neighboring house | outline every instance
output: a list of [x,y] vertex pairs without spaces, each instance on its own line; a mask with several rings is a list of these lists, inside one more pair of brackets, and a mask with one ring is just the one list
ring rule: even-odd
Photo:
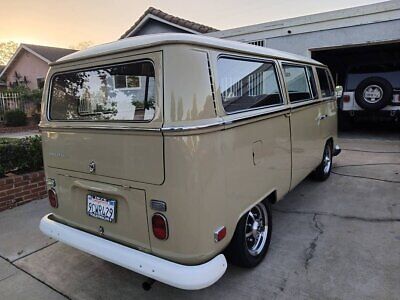
[[64,56],[77,51],[77,50],[52,47],[26,44],[21,44],[16,51],[8,63],[0,73],[0,81],[6,82],[6,86],[11,87],[18,84],[23,84],[32,89],[42,88],[43,86],[45,77],[49,68],[49,63],[53,62]]
[[149,7],[139,19],[135,22],[133,26],[128,29],[120,38],[121,39],[136,36],[149,34],[162,33],[182,33],[203,34],[218,31],[217,29],[204,25],[183,19],[166,13],[153,7]]
[[[0,79],[0,92],[3,90],[5,90],[7,86],[5,82]],[[5,65],[0,65],[0,75],[5,67]]]

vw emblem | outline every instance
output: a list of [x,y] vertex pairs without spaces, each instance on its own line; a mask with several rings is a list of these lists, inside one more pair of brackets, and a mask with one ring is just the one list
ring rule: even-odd
[[94,161],[91,161],[89,164],[89,171],[90,173],[94,173],[96,168],[96,165]]

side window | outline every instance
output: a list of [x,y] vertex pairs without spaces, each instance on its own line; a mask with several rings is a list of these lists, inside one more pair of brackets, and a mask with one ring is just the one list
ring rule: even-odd
[[285,80],[289,95],[290,102],[296,102],[301,101],[310,100],[314,98],[310,88],[309,79],[308,81],[309,75],[306,70],[306,67],[300,66],[287,65],[283,65],[284,75]]
[[272,106],[282,104],[283,100],[280,94],[276,71],[273,63],[229,58],[220,58],[217,65],[219,88],[221,95],[223,106],[226,112],[235,112],[255,108]]
[[327,70],[323,68],[317,68],[317,72],[318,78],[320,85],[321,90],[322,98],[334,96],[334,90],[333,85],[330,79],[329,74]]

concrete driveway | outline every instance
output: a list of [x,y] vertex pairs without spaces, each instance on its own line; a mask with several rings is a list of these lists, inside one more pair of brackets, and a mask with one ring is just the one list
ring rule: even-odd
[[213,299],[219,298],[240,299],[324,299],[328,298],[343,299],[399,299],[400,292],[400,140],[365,137],[358,139],[347,135],[341,141],[343,152],[335,161],[334,173],[326,182],[317,183],[307,179],[274,207],[274,227],[272,240],[268,256],[258,268],[248,270],[229,265],[226,273],[221,280],[209,288],[199,291],[183,291],[156,282],[150,291],[144,291],[141,287],[144,277],[54,241],[41,235],[37,227],[40,219],[48,210],[47,200],[42,200],[0,213],[0,299],[95,299],[190,298]]

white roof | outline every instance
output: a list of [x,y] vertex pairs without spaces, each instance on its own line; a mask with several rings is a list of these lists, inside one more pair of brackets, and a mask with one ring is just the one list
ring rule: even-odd
[[283,59],[304,62],[314,64],[322,64],[308,57],[306,57],[281,51],[247,44],[233,41],[199,35],[179,33],[164,33],[160,34],[154,34],[146,35],[123,39],[117,41],[91,47],[87,49],[70,54],[58,60],[55,64],[67,62],[100,56],[155,46],[170,44],[186,44],[197,45],[220,49],[237,51],[251,54],[262,55]]

